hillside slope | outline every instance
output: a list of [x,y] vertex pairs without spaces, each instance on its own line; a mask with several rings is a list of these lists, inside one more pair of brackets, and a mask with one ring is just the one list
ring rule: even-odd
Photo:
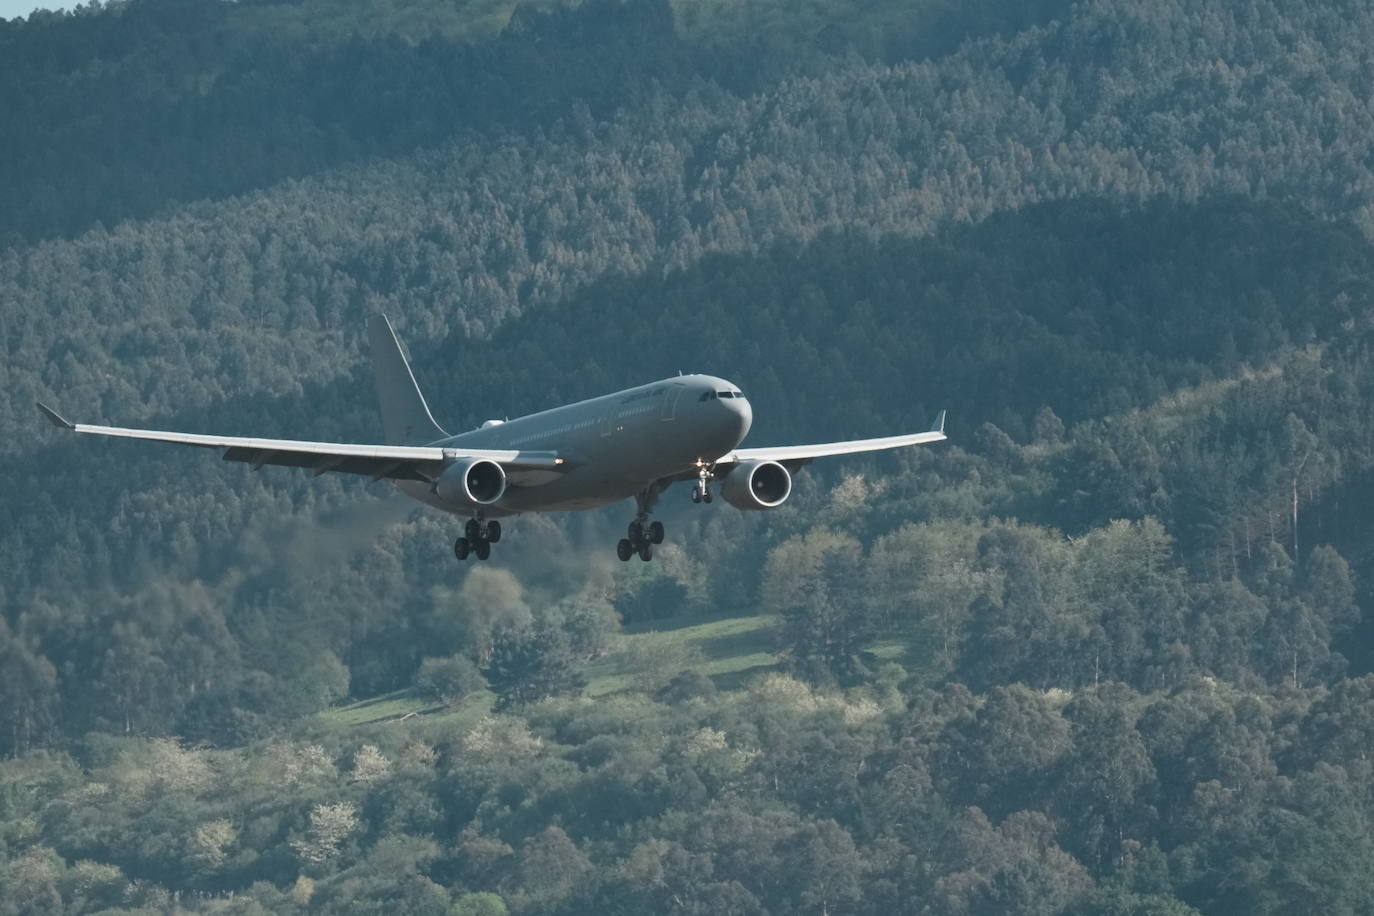
[[[0,165],[0,430],[0,912],[195,911],[490,913],[1212,913],[1359,912],[1369,898],[1371,646],[1374,344],[1372,12],[1361,4],[1118,0],[1023,4],[768,4],[595,3],[519,12],[497,33],[503,5],[137,2],[0,28],[0,123],[17,126]],[[362,481],[228,465],[201,451],[64,436],[32,408],[40,398],[78,419],[202,431],[366,441],[378,435],[362,328],[377,311],[392,316],[440,420],[454,430],[693,368],[727,375],[751,395],[758,445],[920,429],[947,407],[949,444],[811,466],[780,510],[745,514],[670,490],[659,511],[671,534],[650,565],[612,558],[629,509],[514,520],[490,564],[454,564],[455,522]],[[413,699],[435,715],[387,719]]]

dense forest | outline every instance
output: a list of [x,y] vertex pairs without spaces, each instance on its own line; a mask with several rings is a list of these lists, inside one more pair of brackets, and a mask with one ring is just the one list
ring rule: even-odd
[[[0,914],[158,912],[1121,914],[1364,913],[1373,899],[1374,540],[1368,528],[1374,476],[1374,11],[1361,4],[1126,0],[917,2],[373,0],[130,0],[0,22],[0,380],[0,475]],[[711,371],[740,383],[756,410],[751,446],[920,430],[947,407],[948,444],[812,465],[782,509],[744,514],[669,490],[660,511],[670,535],[652,563],[617,564],[612,548],[632,508],[514,520],[490,564],[454,564],[456,522],[360,479],[229,465],[202,451],[63,435],[32,408],[40,399],[85,422],[366,443],[379,436],[363,329],[377,311],[392,317],[441,425],[459,430],[683,371]]]

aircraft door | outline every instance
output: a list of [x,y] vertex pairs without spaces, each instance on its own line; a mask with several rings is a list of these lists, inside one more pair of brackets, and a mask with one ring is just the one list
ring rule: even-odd
[[673,421],[675,417],[677,405],[681,395],[684,389],[682,385],[675,384],[670,386],[669,390],[665,393],[660,417],[661,421]]
[[611,436],[614,426],[615,418],[617,411],[616,405],[607,408],[606,413],[601,417],[600,433],[603,438]]

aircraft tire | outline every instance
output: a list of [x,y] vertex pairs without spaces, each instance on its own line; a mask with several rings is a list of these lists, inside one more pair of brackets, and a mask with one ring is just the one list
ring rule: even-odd
[[466,537],[459,537],[454,544],[454,553],[456,558],[460,561],[466,560],[470,551],[470,544]]
[[638,555],[641,561],[647,562],[651,560],[652,556],[652,543],[645,541],[638,547]]
[[488,522],[486,526],[486,540],[493,544],[500,542],[502,532],[500,523],[494,520]]
[[643,540],[644,534],[643,526],[641,522],[637,520],[630,523],[627,530],[627,539],[634,545],[639,543]]
[[475,543],[481,540],[483,534],[481,522],[474,518],[468,520],[465,526],[465,535],[469,541]]
[[657,545],[663,542],[665,535],[665,530],[663,524],[658,521],[653,521],[649,527],[649,539],[653,544]]
[[491,542],[484,539],[476,542],[474,550],[478,560],[484,561],[489,558],[491,551]]
[[700,503],[702,500],[701,492],[697,491],[693,491],[692,496],[692,501],[695,503]]
[[706,503],[711,503],[713,498],[711,493],[708,490],[703,496],[702,501]]
[[619,560],[623,562],[628,561],[634,553],[634,547],[628,539],[621,539],[617,545],[617,555]]

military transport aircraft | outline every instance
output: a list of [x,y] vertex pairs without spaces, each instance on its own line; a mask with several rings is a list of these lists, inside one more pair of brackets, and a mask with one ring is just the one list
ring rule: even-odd
[[663,525],[648,518],[661,493],[676,481],[693,481],[692,501],[712,502],[711,482],[719,481],[722,498],[742,510],[772,509],[784,503],[792,490],[792,474],[815,458],[896,448],[945,440],[943,410],[927,432],[879,438],[772,448],[737,448],[751,427],[752,409],[742,390],[724,379],[707,375],[682,375],[511,420],[488,420],[477,429],[451,436],[435,423],[387,318],[377,314],[369,322],[371,353],[387,445],[368,445],[204,435],[70,423],[47,405],[37,405],[55,425],[78,432],[226,449],[223,459],[248,463],[256,470],[269,465],[309,468],[316,476],[334,470],[388,480],[415,500],[469,519],[453,550],[458,559],[487,559],[502,530],[497,518],[521,513],[589,509],[635,497],[638,513],[616,548],[619,560],[651,560],[653,546],[664,541]]

